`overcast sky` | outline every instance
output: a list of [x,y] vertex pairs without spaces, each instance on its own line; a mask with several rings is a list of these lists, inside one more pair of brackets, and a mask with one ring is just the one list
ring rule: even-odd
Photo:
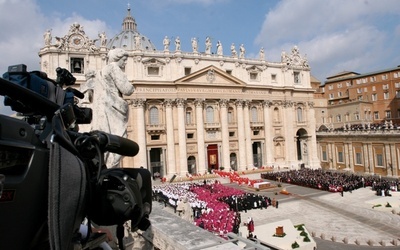
[[44,45],[43,34],[47,29],[51,29],[53,37],[67,34],[71,23],[80,22],[90,39],[96,39],[99,32],[105,31],[109,39],[121,31],[121,25],[129,3],[131,7],[131,12],[137,23],[139,32],[149,38],[159,50],[163,50],[162,41],[165,36],[180,37],[183,51],[191,51],[190,38],[197,37],[199,41],[199,50],[203,49],[206,36],[211,36],[214,50],[216,42],[220,40],[224,48],[224,54],[228,55],[230,44],[234,42],[237,46],[244,44],[246,51],[246,57],[256,58],[261,47],[265,49],[267,61],[279,62],[281,51],[290,52],[293,46],[297,45],[302,55],[308,58],[312,74],[323,83],[328,76],[344,71],[352,71],[363,73],[394,67],[400,64],[400,2],[396,0],[183,0],[61,0],[0,0],[0,73],[6,72],[8,66],[21,63],[28,65],[28,70],[39,70],[38,50]]

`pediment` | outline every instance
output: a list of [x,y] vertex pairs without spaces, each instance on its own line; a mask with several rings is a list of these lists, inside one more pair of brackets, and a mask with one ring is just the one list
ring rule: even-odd
[[155,58],[147,58],[149,59],[143,59],[142,62],[144,65],[164,65],[166,64],[165,61]]
[[202,69],[198,71],[192,73],[181,78],[176,80],[175,83],[178,85],[201,85],[222,86],[232,86],[241,87],[246,86],[246,83],[239,79],[216,67],[212,66],[207,67]]

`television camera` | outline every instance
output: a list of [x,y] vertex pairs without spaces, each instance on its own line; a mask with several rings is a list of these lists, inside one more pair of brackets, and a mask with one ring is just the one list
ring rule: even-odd
[[[91,123],[92,115],[91,109],[77,106],[77,99],[85,97],[82,93],[71,87],[63,88],[73,85],[76,79],[67,69],[57,68],[57,81],[52,81],[44,72],[36,71],[28,72],[24,64],[9,66],[0,81],[0,95],[4,96],[4,104],[18,113],[20,117],[0,116],[0,249],[93,249],[106,239],[105,233],[91,233],[92,222],[97,226],[106,226],[117,225],[118,247],[123,250],[124,224],[130,222],[132,231],[145,230],[150,226],[149,216],[152,208],[151,174],[146,168],[128,168],[108,169],[104,162],[104,155],[106,151],[132,157],[138,153],[139,147],[134,141],[100,131],[80,133],[77,125]],[[79,231],[83,221],[88,221],[88,236],[83,238]]]

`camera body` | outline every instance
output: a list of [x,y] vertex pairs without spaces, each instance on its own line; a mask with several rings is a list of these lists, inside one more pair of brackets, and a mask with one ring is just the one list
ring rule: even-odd
[[[136,143],[114,135],[102,133],[105,140],[99,140],[95,133],[79,133],[73,128],[72,123],[91,122],[91,110],[78,107],[73,99],[80,93],[70,90],[64,90],[62,86],[74,84],[74,77],[67,70],[57,68],[58,80],[53,81],[40,71],[27,72],[25,64],[11,66],[0,80],[0,94],[5,97],[5,104],[29,119],[18,119],[0,114],[0,249],[29,249],[34,247],[41,249],[42,243],[54,245],[54,224],[48,221],[55,215],[51,211],[51,202],[58,204],[55,194],[59,191],[52,175],[57,164],[52,158],[54,154],[52,145],[56,144],[67,151],[83,166],[81,191],[80,210],[73,219],[69,214],[61,214],[61,221],[80,221],[82,214],[98,225],[121,225],[130,220],[132,232],[138,229],[145,230],[150,226],[149,216],[152,206],[151,173],[146,169],[133,168],[117,169],[108,169],[102,162],[105,151],[123,154],[132,151],[122,149],[126,147],[136,147]],[[69,185],[69,176],[61,177],[60,189],[75,189],[75,185]],[[63,239],[69,236],[72,243],[78,234],[75,226],[65,234],[61,234]],[[58,161],[67,169],[77,169],[65,162],[74,162],[61,156]],[[60,205],[67,201],[59,200]],[[132,150],[137,153],[138,149]]]

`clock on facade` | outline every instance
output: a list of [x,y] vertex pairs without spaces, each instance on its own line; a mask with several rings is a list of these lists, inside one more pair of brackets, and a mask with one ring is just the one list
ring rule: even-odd
[[71,36],[70,39],[70,45],[74,47],[78,48],[82,47],[83,43],[83,38],[81,36],[73,35],[75,36]]

